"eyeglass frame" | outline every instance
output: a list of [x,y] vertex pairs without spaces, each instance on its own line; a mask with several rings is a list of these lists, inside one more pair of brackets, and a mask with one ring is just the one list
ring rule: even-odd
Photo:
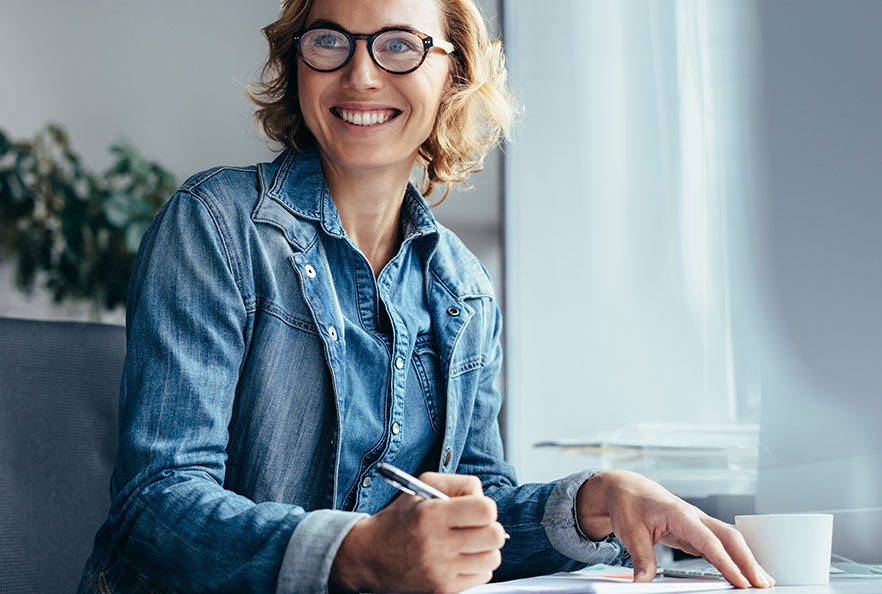
[[[440,39],[436,40],[431,36],[414,29],[406,27],[386,27],[372,34],[357,34],[347,31],[338,25],[330,23],[323,23],[314,25],[294,34],[293,40],[297,53],[305,65],[315,71],[325,73],[334,72],[341,69],[350,62],[355,52],[355,41],[364,39],[367,43],[367,50],[372,61],[379,69],[390,74],[403,75],[414,72],[424,63],[429,50],[433,47],[437,47],[448,55],[456,50],[455,46],[448,41]],[[401,31],[415,35],[423,42],[423,55],[419,62],[412,68],[406,71],[392,71],[380,64],[374,55],[373,44],[377,37],[391,31]],[[350,41],[349,54],[340,65],[332,69],[322,69],[316,68],[310,64],[303,55],[301,47],[301,37],[310,31],[319,29],[333,30],[342,34]]]

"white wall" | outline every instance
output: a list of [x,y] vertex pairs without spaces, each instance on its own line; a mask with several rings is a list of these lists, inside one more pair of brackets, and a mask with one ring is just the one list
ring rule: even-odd
[[[108,146],[119,141],[131,142],[141,153],[172,171],[180,182],[193,173],[220,164],[239,165],[271,160],[275,156],[258,137],[252,117],[253,109],[243,92],[243,83],[255,79],[268,51],[260,29],[278,16],[279,0],[153,0],[149,2],[94,0],[31,2],[0,0],[0,128],[13,138],[29,137],[49,122],[58,122],[69,132],[73,147],[94,170],[104,169],[111,161]],[[498,155],[490,156],[487,171],[474,177],[475,191],[454,194],[435,211],[439,219],[457,231],[501,282],[500,211],[500,168]],[[71,304],[56,308],[45,295],[25,296],[11,286],[11,262],[0,261],[0,316],[87,319],[90,306]],[[480,2],[496,28],[496,0]],[[122,322],[121,312],[102,315],[105,320]]]

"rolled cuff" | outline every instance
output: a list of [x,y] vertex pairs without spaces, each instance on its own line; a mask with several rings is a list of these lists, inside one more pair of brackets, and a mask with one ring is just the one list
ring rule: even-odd
[[547,500],[542,521],[549,542],[559,553],[577,561],[592,564],[601,564],[615,565],[623,563],[625,551],[621,542],[612,535],[600,541],[591,540],[583,534],[577,523],[576,506],[576,497],[580,487],[600,471],[587,470],[570,475],[559,481]]
[[288,542],[279,573],[276,590],[277,594],[326,594],[328,590],[328,582],[332,564],[341,543],[355,523],[369,515],[360,513],[331,510],[317,510],[307,514],[298,524]]

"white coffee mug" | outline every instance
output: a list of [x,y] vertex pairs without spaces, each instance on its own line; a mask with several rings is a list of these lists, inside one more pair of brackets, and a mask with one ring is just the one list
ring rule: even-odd
[[829,583],[829,574],[832,545],[833,516],[829,514],[768,514],[736,516],[734,525],[740,531],[758,562],[775,580],[777,585],[816,585]]

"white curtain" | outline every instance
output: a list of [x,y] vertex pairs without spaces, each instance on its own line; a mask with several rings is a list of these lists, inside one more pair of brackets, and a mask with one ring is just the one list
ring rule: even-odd
[[754,193],[750,117],[757,76],[755,24],[752,3],[741,0],[547,0],[543,2],[509,0],[504,3],[504,34],[511,76],[525,107],[524,121],[506,152],[507,397],[506,410],[507,453],[525,480],[550,480],[580,467],[581,459],[531,446],[547,439],[595,437],[634,422],[708,424],[757,422],[759,398],[756,364],[738,333],[738,316],[748,315],[739,296],[751,255],[747,227]]

